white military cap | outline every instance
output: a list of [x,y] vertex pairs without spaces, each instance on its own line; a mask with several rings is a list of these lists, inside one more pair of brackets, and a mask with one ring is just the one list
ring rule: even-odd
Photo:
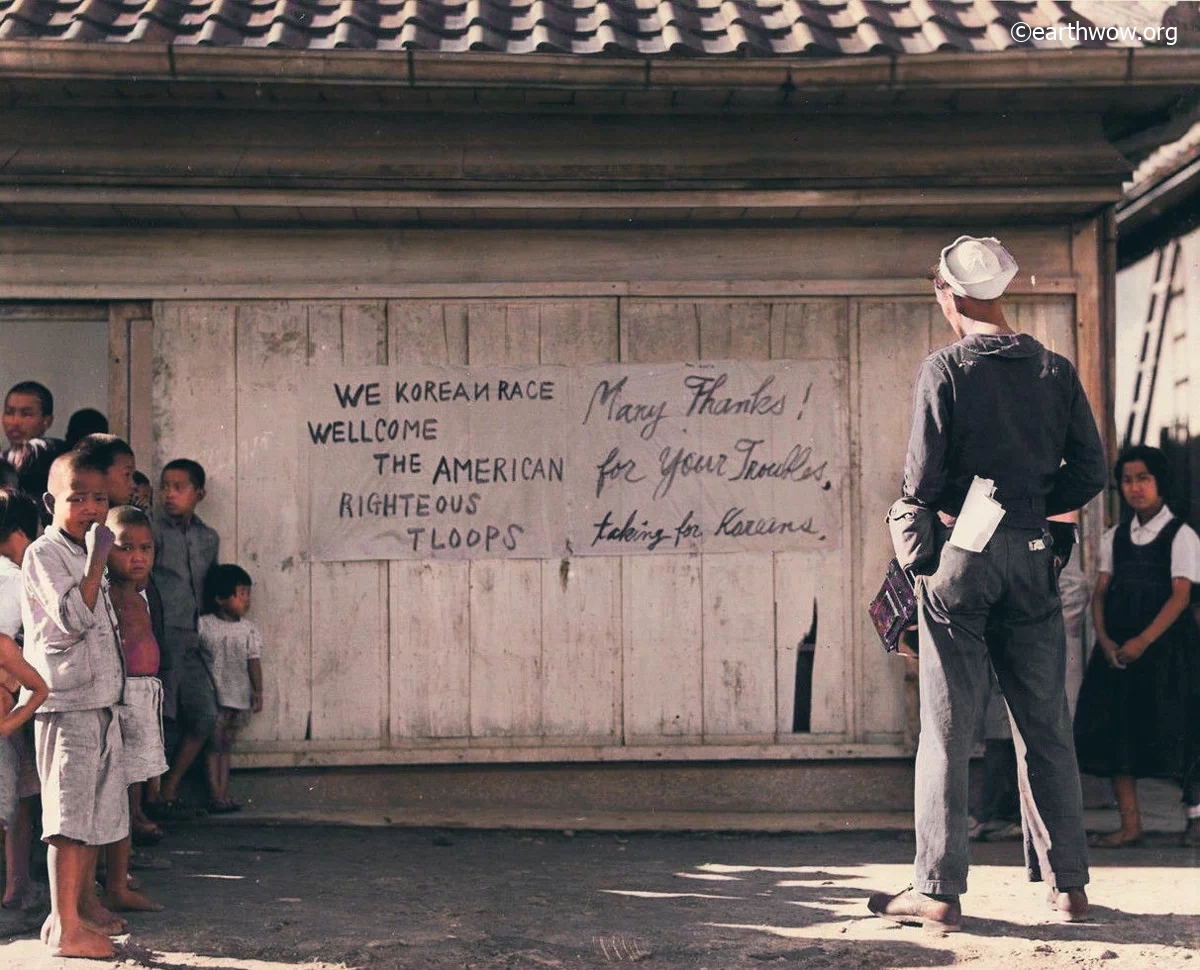
[[1018,265],[1009,251],[995,237],[979,238],[963,235],[941,251],[939,270],[941,276],[954,294],[982,300],[992,300],[1000,297],[1018,271]]

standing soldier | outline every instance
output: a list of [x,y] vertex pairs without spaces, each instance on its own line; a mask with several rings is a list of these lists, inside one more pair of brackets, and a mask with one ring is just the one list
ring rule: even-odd
[[[989,656],[1013,719],[1024,810],[1033,835],[1041,871],[1052,878],[1050,904],[1063,920],[1086,919],[1088,874],[1082,800],[1065,685],[1065,637],[1047,516],[1079,508],[1102,490],[1106,480],[1105,456],[1089,404],[1071,362],[1007,325],[1000,298],[1017,271],[1017,263],[997,239],[961,236],[943,250],[934,275],[935,296],[958,341],[929,355],[920,366],[915,392],[913,427],[905,465],[903,495],[889,513],[900,564],[913,570],[919,607],[921,728],[915,779],[916,860],[913,886],[896,894],[875,893],[868,906],[876,915],[953,930],[961,926],[960,896],[968,887],[968,768],[978,704],[985,698]],[[974,479],[990,479],[1004,516],[979,552],[958,545],[937,516],[958,517]]]

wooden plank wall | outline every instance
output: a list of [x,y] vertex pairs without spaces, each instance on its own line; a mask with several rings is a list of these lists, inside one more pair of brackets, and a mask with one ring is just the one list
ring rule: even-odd
[[[252,747],[309,741],[332,746],[697,744],[746,745],[792,741],[796,666],[801,650],[814,650],[811,735],[833,741],[888,741],[904,735],[903,666],[882,655],[861,605],[890,555],[883,514],[897,493],[908,429],[912,378],[923,355],[952,337],[935,306],[923,299],[599,299],[162,302],[154,306],[154,471],[172,457],[194,457],[209,471],[210,486],[200,514],[222,534],[223,559],[240,561],[255,578],[255,613],[267,636],[267,707],[245,736]],[[305,370],[310,364],[430,363],[443,364],[647,362],[730,358],[823,360],[836,376],[840,400],[825,417],[843,427],[853,466],[843,489],[843,527],[838,547],[819,553],[792,553],[461,562],[305,563],[305,468],[292,423]],[[1074,353],[1072,300],[1042,297],[1015,301],[1013,322],[1069,356]],[[816,609],[816,644],[807,643]]]

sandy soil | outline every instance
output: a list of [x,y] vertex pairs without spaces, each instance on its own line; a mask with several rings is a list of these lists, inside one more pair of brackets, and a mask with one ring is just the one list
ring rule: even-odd
[[1043,889],[1026,884],[1017,843],[976,845],[963,933],[940,936],[870,918],[863,904],[870,891],[903,887],[912,855],[911,836],[862,834],[808,836],[577,834],[193,825],[179,828],[155,853],[171,862],[170,870],[140,873],[148,892],[171,907],[166,914],[135,917],[116,961],[53,961],[31,935],[0,941],[0,966],[8,970],[143,967],[159,970],[327,970],[346,968],[434,970],[583,970],[632,963],[651,970],[735,970],[773,966],[865,970],[958,966],[1004,970],[1185,970],[1200,970],[1200,851],[1180,849],[1169,836],[1156,837],[1146,848],[1092,854],[1095,921],[1074,926],[1047,922]]

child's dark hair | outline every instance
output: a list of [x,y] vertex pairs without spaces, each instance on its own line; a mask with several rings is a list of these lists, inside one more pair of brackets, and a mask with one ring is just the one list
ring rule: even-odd
[[14,532],[20,531],[31,541],[37,538],[38,527],[40,522],[40,511],[33,499],[24,493],[11,488],[2,488],[0,492],[0,542],[6,542]]
[[69,450],[89,435],[108,433],[110,429],[107,417],[101,412],[92,408],[84,408],[74,412],[70,417],[64,439]]
[[234,596],[238,586],[252,586],[252,580],[248,573],[237,564],[217,564],[210,569],[205,578],[204,600],[206,613],[218,613],[218,599],[226,599]]
[[15,490],[19,490],[19,474],[16,468],[6,459],[0,456],[0,488]]
[[140,486],[150,486],[151,484],[150,480],[146,474],[139,470],[135,470],[132,475],[132,479],[135,485]]
[[195,489],[204,489],[206,481],[206,474],[202,465],[194,460],[181,458],[170,461],[162,468],[162,474],[171,471],[183,471],[188,475]]
[[49,479],[51,483],[64,467],[72,472],[87,470],[94,471],[104,474],[108,472],[110,465],[104,465],[100,459],[104,456],[97,456],[93,451],[77,450],[66,452],[58,456],[51,465]]
[[1159,449],[1145,445],[1136,445],[1127,448],[1121,452],[1114,466],[1113,472],[1117,485],[1120,485],[1125,464],[1142,461],[1151,475],[1155,478],[1159,495],[1165,500],[1167,487],[1169,483],[1169,465],[1165,453]]
[[37,381],[22,381],[10,388],[6,396],[5,401],[13,394],[24,394],[37,396],[44,417],[52,416],[54,412],[54,400],[53,395],[47,387]]
[[112,507],[107,514],[106,525],[111,529],[120,528],[137,525],[152,528],[150,519],[143,510],[131,505]]
[[135,454],[129,444],[117,436],[109,433],[96,433],[87,435],[78,441],[74,449],[76,453],[87,456],[91,462],[91,466],[107,473],[118,456],[126,455],[133,458]]

